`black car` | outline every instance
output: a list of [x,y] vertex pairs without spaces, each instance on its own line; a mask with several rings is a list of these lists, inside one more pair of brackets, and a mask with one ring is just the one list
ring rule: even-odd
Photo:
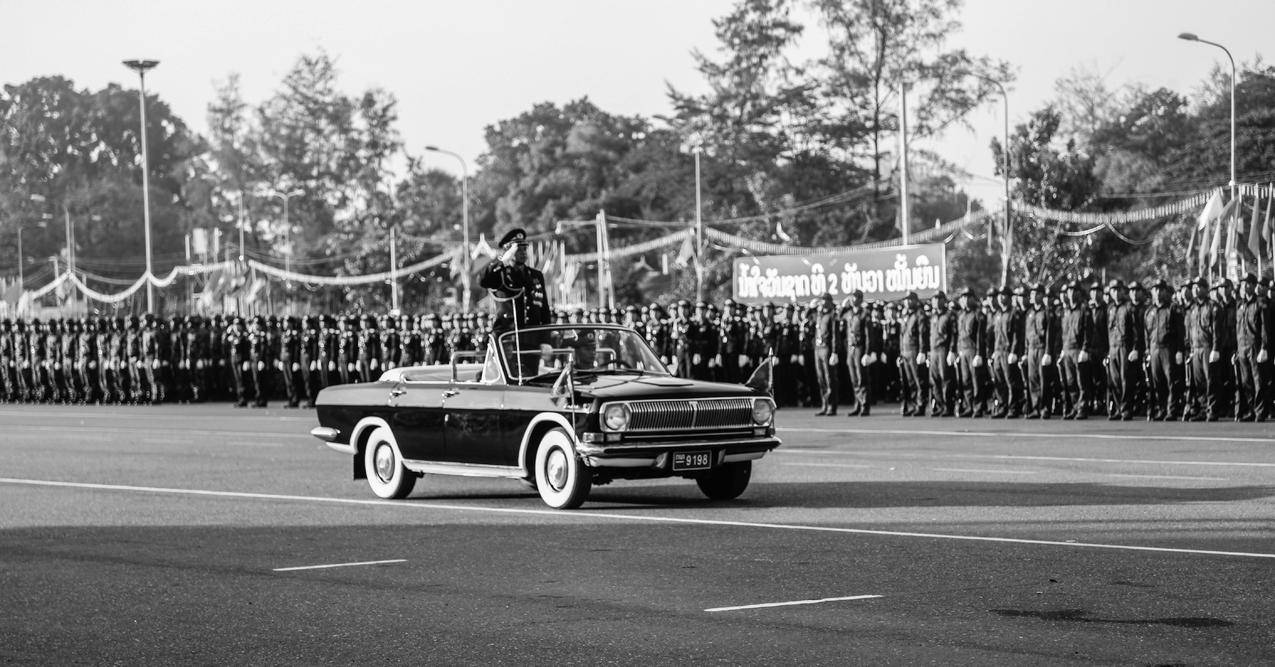
[[333,449],[352,457],[354,479],[366,479],[375,494],[383,498],[406,498],[419,476],[430,474],[512,478],[534,485],[545,503],[556,508],[578,508],[593,486],[617,480],[680,477],[694,479],[704,494],[711,499],[734,499],[748,487],[753,461],[780,445],[773,421],[774,403],[767,393],[769,365],[764,365],[745,386],[673,378],[643,339],[632,329],[611,325],[554,325],[528,328],[491,338],[482,364],[454,355],[451,365],[400,368],[385,372],[377,382],[328,387],[317,398],[318,426],[310,432]]

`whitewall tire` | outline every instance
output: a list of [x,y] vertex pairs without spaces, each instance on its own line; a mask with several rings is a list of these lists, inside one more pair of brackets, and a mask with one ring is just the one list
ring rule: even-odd
[[570,436],[560,427],[547,432],[542,438],[537,449],[535,463],[535,477],[536,487],[543,501],[551,507],[558,509],[573,509],[579,507],[588,496],[592,481],[592,472],[576,454]]
[[370,435],[363,454],[364,469],[368,483],[374,494],[383,499],[401,499],[410,495],[416,480],[416,475],[403,466],[402,457],[392,433],[387,427],[377,427]]

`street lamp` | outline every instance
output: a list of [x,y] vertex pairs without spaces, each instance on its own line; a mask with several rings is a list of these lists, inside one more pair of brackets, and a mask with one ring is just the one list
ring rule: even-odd
[[284,213],[283,217],[285,236],[285,243],[289,250],[285,256],[285,270],[290,272],[290,262],[292,251],[290,240],[289,205],[290,198],[303,194],[303,191],[296,189],[285,193],[281,193],[276,191],[270,191],[269,196],[283,201]]
[[153,277],[152,270],[152,257],[149,197],[149,175],[145,94],[145,73],[159,64],[157,60],[136,59],[123,61],[124,65],[138,73],[140,82],[139,95],[139,101],[141,112],[140,124],[141,128],[141,142],[143,182],[145,250],[147,281],[147,313],[154,313],[154,307],[153,284],[149,281]]
[[1231,90],[1230,101],[1230,179],[1229,185],[1232,199],[1236,196],[1237,181],[1236,174],[1236,68],[1234,59],[1228,49],[1220,44],[1208,40],[1202,39],[1193,33],[1183,32],[1178,35],[1179,39],[1186,41],[1198,42],[1214,46],[1222,50],[1227,56],[1230,62],[1231,70],[1230,86]]
[[470,235],[468,205],[468,169],[466,161],[460,154],[431,145],[427,145],[424,150],[452,156],[459,161],[462,169],[462,214],[463,240],[464,250],[462,260],[462,287],[463,291],[462,312],[466,313],[470,312],[470,302],[471,298],[470,289],[470,265],[471,261],[470,252]]
[[985,82],[993,84],[1001,93],[1003,100],[1003,150],[1004,158],[1003,173],[1005,208],[1004,223],[1004,239],[1001,284],[1002,289],[1007,286],[1008,270],[1013,241],[1011,222],[1010,181],[1010,170],[1011,166],[1009,136],[1009,114],[1008,93],[1002,82],[980,74],[969,73],[973,76]]

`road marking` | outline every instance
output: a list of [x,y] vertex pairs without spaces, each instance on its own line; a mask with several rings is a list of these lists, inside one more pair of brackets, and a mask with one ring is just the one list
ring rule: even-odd
[[822,468],[826,467],[833,468],[856,468],[863,469],[880,467],[866,464],[825,463],[784,462],[780,462],[779,465],[806,467],[817,467]]
[[1105,476],[1124,478],[1166,479],[1183,480],[1216,481],[1227,481],[1227,478],[1196,476],[1149,475],[1133,474],[1099,473]]
[[[159,433],[175,433],[187,438],[193,435],[208,436],[271,438],[303,439],[308,437],[308,433],[294,432],[285,433],[273,432],[250,432],[226,430],[202,430],[194,431],[190,429],[145,427],[131,428],[93,426],[80,425],[50,426],[29,424],[31,425],[5,425],[4,430],[11,431],[52,432],[100,434],[123,434],[140,433],[153,435]],[[280,443],[272,443],[268,446],[278,446]]]
[[1,484],[217,497],[262,500],[393,507],[412,509],[555,517],[559,519],[583,518],[616,520],[646,523],[752,528],[776,530],[933,539],[1011,544],[1146,552],[1275,559],[1275,553],[1243,552],[1078,542],[985,536],[879,530],[796,524],[788,524],[598,512],[577,510],[566,512],[559,510],[456,505],[451,504],[276,494],[103,484],[0,477]]
[[[169,412],[157,406],[151,406],[159,409],[145,409],[141,406],[123,406],[113,405],[101,406],[92,411],[78,412],[64,412],[54,409],[58,406],[31,405],[27,411],[0,410],[0,416],[37,417],[79,418],[83,419],[106,418],[137,420],[140,416],[149,419],[171,419],[181,421],[207,416],[213,418],[233,416],[230,410],[223,411],[212,409],[192,414],[188,412]],[[257,412],[246,414],[235,411],[234,416],[245,416],[258,417],[271,421],[310,423],[315,421],[314,416],[288,416]],[[232,404],[226,403],[226,408]]]
[[1233,443],[1237,442],[1275,444],[1274,438],[1215,436],[1134,435],[1124,434],[1068,433],[1054,433],[1011,431],[955,431],[921,430],[857,429],[850,428],[836,429],[805,427],[784,427],[776,430],[781,431],[842,434],[870,434],[976,437],[1007,436],[1054,439],[1062,438],[1073,439],[1128,440],[1215,442]]
[[946,472],[968,473],[989,474],[1036,474],[1038,471],[1030,470],[1004,470],[961,468],[932,468],[930,470]]
[[860,600],[881,598],[881,595],[859,595],[853,596],[805,600],[746,605],[705,609],[704,612],[715,612],[732,611],[789,606],[818,604],[832,602]]
[[318,565],[277,568],[273,569],[274,572],[286,572],[335,568],[399,563],[406,562],[406,559],[392,559],[390,560],[368,561]]
[[1067,462],[1085,462],[1139,464],[1212,466],[1233,467],[1249,467],[1268,468],[1275,467],[1275,463],[1254,462],[1155,460],[1043,456],[982,454],[954,454],[936,453],[928,455],[916,455],[883,451],[853,451],[787,448],[776,449],[776,454],[787,454],[838,456],[893,457],[921,460],[929,458],[964,459],[1029,460]]

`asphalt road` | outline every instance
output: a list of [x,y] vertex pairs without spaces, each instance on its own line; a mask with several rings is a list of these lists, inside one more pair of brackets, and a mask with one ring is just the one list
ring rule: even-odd
[[911,664],[1174,663],[1275,663],[1275,428],[1267,424],[1021,421],[816,417],[804,409],[779,412],[783,447],[756,465],[751,488],[735,503],[707,503],[689,481],[619,482],[596,489],[581,511],[554,512],[518,482],[426,477],[408,501],[380,501],[351,477],[349,461],[308,436],[312,412],[235,410],[221,405],[126,408],[5,406],[0,415],[0,663],[588,664],[687,663]]

